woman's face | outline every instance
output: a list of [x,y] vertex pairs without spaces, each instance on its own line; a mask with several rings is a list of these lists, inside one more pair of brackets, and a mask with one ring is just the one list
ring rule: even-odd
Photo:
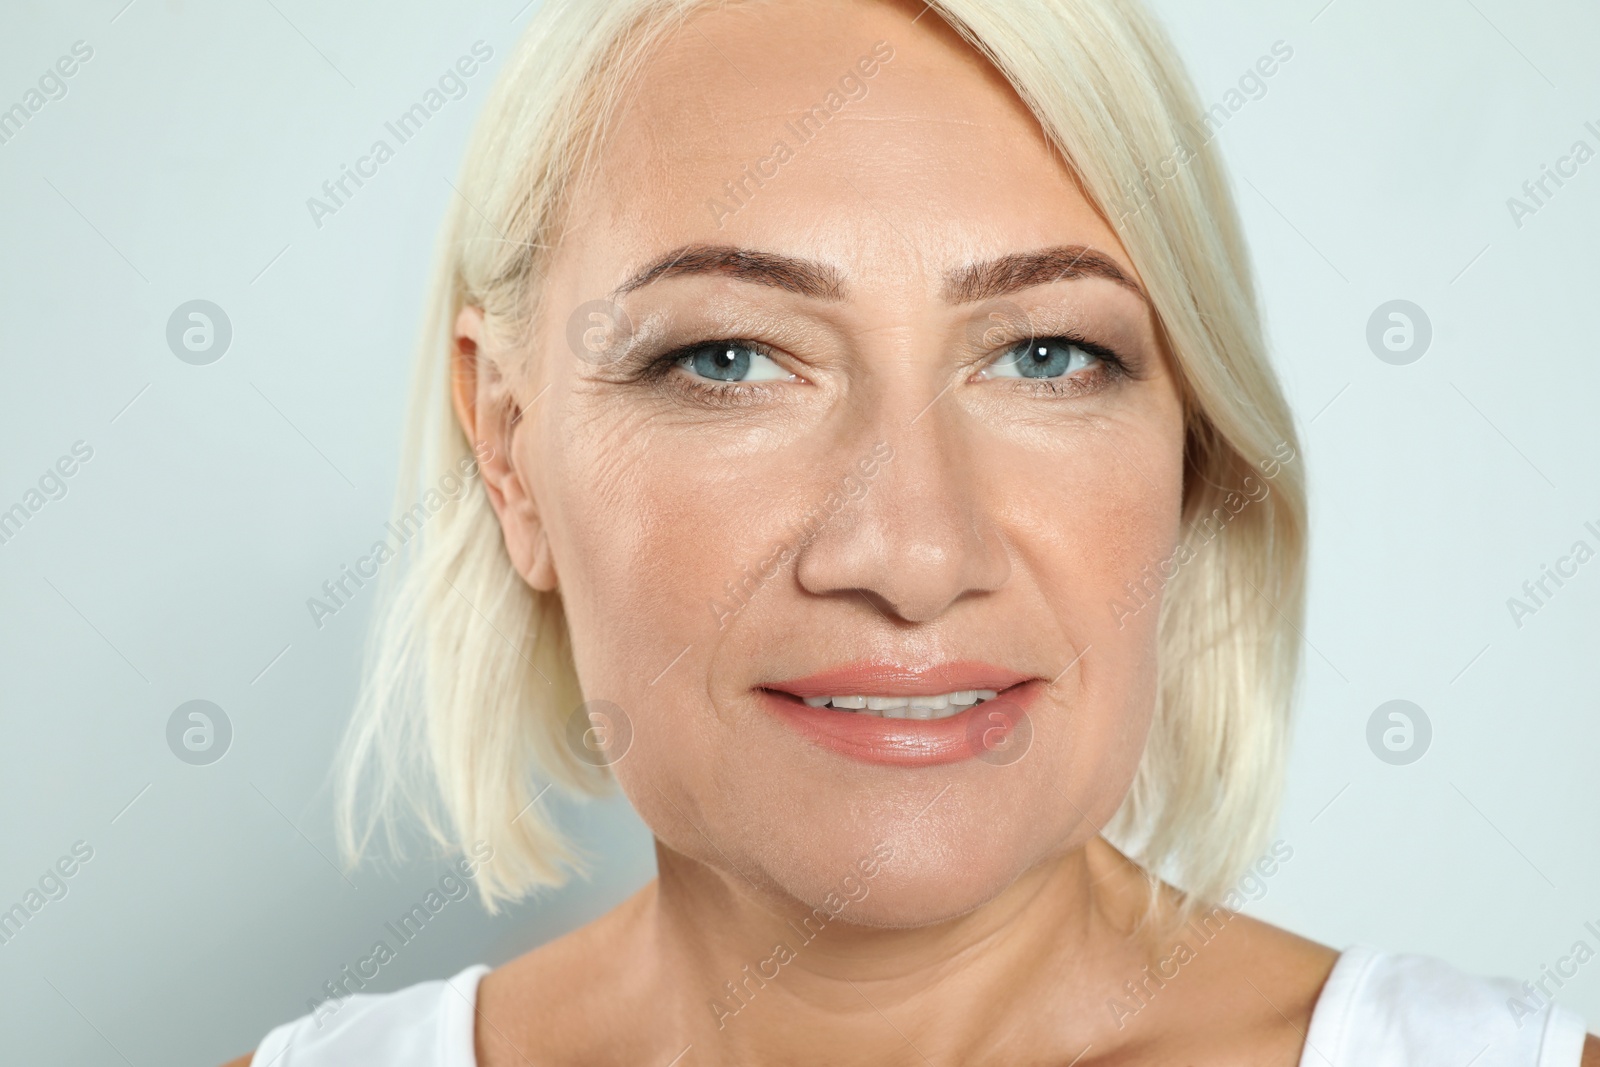
[[[1179,391],[1131,262],[1005,82],[932,15],[889,5],[807,1],[742,4],[695,16],[642,69],[554,254],[528,359],[506,359],[525,409],[503,444],[510,468],[486,469],[514,560],[535,585],[558,584],[584,695],[622,708],[633,736],[614,769],[624,791],[666,847],[767,892],[815,906],[836,893],[855,922],[910,926],[957,915],[993,897],[1029,868],[1087,842],[1118,808],[1141,756],[1154,702],[1157,609],[1144,567],[1171,555],[1179,529],[1184,437]],[[808,698],[873,698],[865,708],[808,705]]]

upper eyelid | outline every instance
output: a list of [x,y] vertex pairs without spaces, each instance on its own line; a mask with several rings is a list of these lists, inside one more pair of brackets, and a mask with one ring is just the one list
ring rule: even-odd
[[[680,345],[675,345],[650,360],[651,364],[664,370],[680,366],[696,351],[711,345],[732,344],[743,346],[773,361],[795,378],[806,381],[807,377],[796,370],[782,349],[767,343],[747,337],[728,336],[707,338]],[[1117,370],[1130,372],[1135,368],[1111,346],[1066,331],[1034,333],[1027,337],[1019,337],[1001,344],[975,362],[977,369],[988,367],[1023,342],[1055,340],[1078,347]],[[775,384],[770,382],[725,382],[693,376],[708,388],[723,389]]]
[[768,358],[774,358],[775,349],[771,346],[749,338],[733,337],[711,338],[677,347],[663,354],[663,358],[685,359],[698,350],[714,345],[734,345],[746,347]]
[[1024,343],[1053,340],[1066,342],[1069,346],[1079,348],[1098,359],[1112,364],[1124,370],[1130,369],[1128,362],[1110,346],[1066,333],[1040,333],[1027,338],[1018,338],[998,347],[993,358],[983,364],[988,365]]
[[[773,362],[793,377],[805,381],[804,377],[775,355],[773,347],[756,341],[740,338],[714,338],[678,346],[662,354],[652,363],[665,369],[682,366],[697,350],[714,345],[737,345],[748,348]],[[769,380],[745,381],[722,381],[691,375],[704,388],[723,390],[731,388],[751,388],[779,384]]]

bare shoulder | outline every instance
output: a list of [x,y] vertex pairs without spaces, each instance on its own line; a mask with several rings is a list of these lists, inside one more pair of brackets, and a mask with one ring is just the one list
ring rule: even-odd
[[1149,905],[1149,874],[1111,845],[1090,852],[1098,883],[1104,887],[1111,924],[1138,945],[1141,967],[1114,976],[1105,1006],[1118,1043],[1141,1062],[1180,1062],[1193,1065],[1277,1065],[1298,1063],[1309,1024],[1324,986],[1340,955],[1337,950],[1221,906],[1188,899],[1173,886],[1162,883],[1153,908]]
[[[1241,914],[1221,912],[1228,917],[1226,923],[1207,945],[1215,949],[1211,973],[1220,986],[1233,989],[1242,1004],[1256,1005],[1263,1017],[1284,1019],[1297,1034],[1303,1033],[1310,1021],[1323,988],[1340,955],[1337,950],[1262,921]],[[1191,928],[1207,926],[1200,917],[1190,923]]]
[[1591,1034],[1586,1036],[1580,1063],[1580,1067],[1600,1067],[1600,1039]]
[[1217,948],[1217,980],[1220,990],[1232,990],[1231,999],[1245,1028],[1238,1032],[1240,1042],[1253,1049],[1262,1064],[1298,1064],[1302,1058],[1304,1042],[1324,986],[1341,953],[1336,950],[1273,925],[1234,913],[1227,923],[1226,934],[1212,942]]
[[[611,912],[486,974],[478,985],[476,1047],[479,1067],[525,1066],[529,1062],[552,1064],[601,1060],[608,1062],[638,1058],[627,1045],[630,1035],[648,1027],[618,1025],[619,1012],[635,1024],[648,1022],[630,1014],[628,1006],[651,1002],[648,984],[654,981],[643,921],[656,900],[654,881]],[[600,1051],[592,1043],[580,1048],[563,1046],[564,1035],[581,1035],[584,1041],[604,1040],[615,1046]]]
[[1182,1051],[1186,1063],[1293,1064],[1299,1061],[1307,1030],[1322,990],[1340,954],[1332,948],[1247,916],[1217,907],[1176,914],[1150,932],[1155,961],[1118,996],[1114,1012],[1120,1032],[1142,1027],[1149,1051]]
[[1274,984],[1286,991],[1292,990],[1315,999],[1340,955],[1339,951],[1265,922],[1235,912],[1227,921],[1230,943],[1218,942],[1230,964],[1239,968],[1240,972]]

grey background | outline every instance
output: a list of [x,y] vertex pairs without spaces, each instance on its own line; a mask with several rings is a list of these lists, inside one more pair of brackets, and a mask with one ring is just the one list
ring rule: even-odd
[[[0,1059],[32,1063],[213,1063],[249,1049],[269,1027],[292,1017],[444,873],[438,857],[364,867],[346,880],[333,868],[327,768],[352,696],[369,601],[360,597],[318,631],[304,601],[380,534],[394,477],[403,393],[432,245],[469,124],[528,12],[521,0],[499,3],[120,0],[10,3],[0,15],[0,109],[81,39],[95,54],[0,152],[0,360],[0,509],[11,506],[79,439],[95,454],[0,552],[0,907],[10,907],[80,838],[95,855],[0,953]],[[1469,970],[1531,978],[1598,923],[1596,645],[1600,560],[1589,564],[1519,629],[1505,602],[1599,520],[1592,315],[1599,278],[1600,160],[1593,160],[1518,228],[1505,202],[1600,121],[1600,14],[1591,4],[1489,0],[1161,3],[1207,103],[1216,101],[1279,39],[1295,53],[1220,133],[1261,277],[1275,355],[1305,436],[1315,515],[1306,672],[1281,835],[1294,851],[1250,910],[1321,941],[1437,954]],[[651,876],[648,834],[619,800],[564,813],[595,859],[597,876],[490,920],[470,903],[452,904],[380,974],[384,989],[511,957],[605,910]],[[320,230],[304,204],[480,38],[496,58]],[[166,345],[168,315],[195,298],[216,302],[232,320],[231,348],[207,367],[180,362]],[[234,736],[223,760],[194,767],[167,749],[168,716],[195,698],[225,708]],[[1423,307],[1434,335],[1422,360],[1391,366],[1366,346],[1368,316],[1395,298]],[[1395,766],[1368,749],[1368,718],[1392,699],[1412,700],[1429,716],[1433,740],[1423,759]],[[1589,963],[1559,996],[1600,1024],[1600,963]]]

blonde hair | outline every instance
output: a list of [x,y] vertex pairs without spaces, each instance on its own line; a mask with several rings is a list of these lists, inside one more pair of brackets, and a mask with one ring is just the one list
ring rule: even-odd
[[[931,7],[1005,75],[1117,233],[1144,283],[1177,366],[1187,416],[1186,529],[1228,527],[1162,575],[1158,698],[1151,735],[1130,792],[1105,832],[1144,866],[1201,900],[1216,900],[1262,849],[1275,820],[1299,647],[1304,582],[1305,496],[1291,416],[1265,356],[1248,259],[1222,168],[1191,136],[1204,122],[1182,65],[1157,24],[1135,0],[938,0]],[[487,907],[563,880],[580,859],[536,801],[551,782],[580,793],[603,789],[606,776],[577,758],[563,734],[580,701],[560,598],[532,590],[513,569],[484,488],[476,480],[434,512],[384,600],[340,767],[338,828],[345,855],[354,860],[381,824],[394,842],[395,815],[408,809],[439,844],[494,849],[477,882]],[[500,74],[475,131],[444,229],[414,380],[396,511],[415,514],[418,497],[473,457],[450,406],[451,327],[463,306],[480,307],[493,334],[523,337],[538,311],[540,279],[569,194],[596,159],[606,123],[652,46],[706,0],[545,0]]]

